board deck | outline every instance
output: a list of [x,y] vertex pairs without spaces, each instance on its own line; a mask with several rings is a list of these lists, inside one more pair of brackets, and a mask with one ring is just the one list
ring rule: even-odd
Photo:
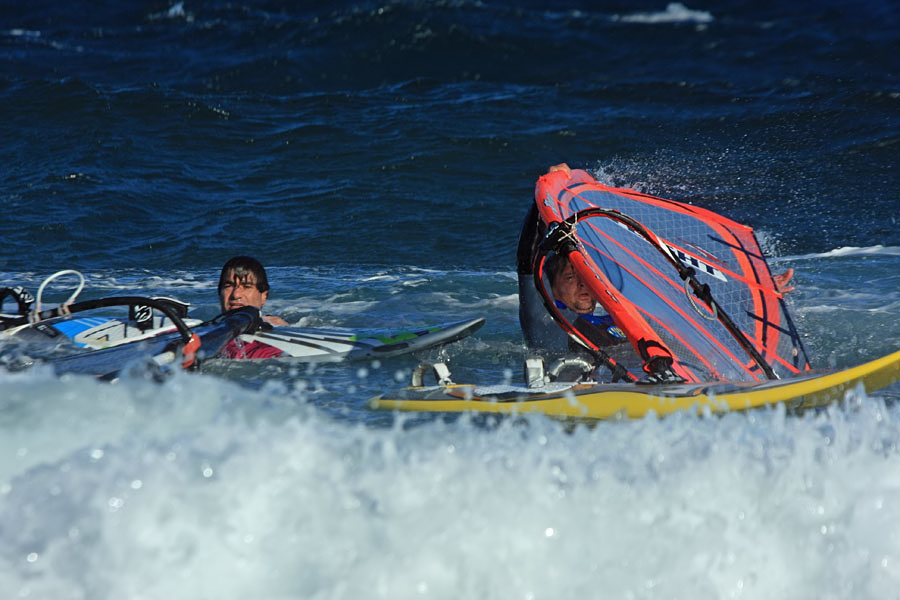
[[411,387],[378,396],[370,401],[370,407],[379,410],[426,412],[476,412],[510,414],[540,413],[559,418],[600,419],[641,418],[652,413],[662,416],[681,411],[708,411],[715,413],[746,410],[781,404],[791,411],[799,411],[824,406],[842,399],[845,392],[861,384],[868,393],[882,389],[900,380],[900,350],[883,357],[846,370],[757,383],[753,382],[655,385],[643,384],[605,384],[553,383],[537,388],[510,385],[492,386],[462,385],[455,384]]
[[[123,368],[131,364],[148,365],[152,363],[159,367],[168,369],[178,364],[180,354],[185,346],[185,341],[180,332],[171,332],[139,340],[134,343],[125,343],[100,349],[93,349],[73,355],[47,358],[43,361],[51,365],[57,375],[76,374],[89,375],[108,380],[114,380]],[[259,318],[258,308],[244,307],[221,315],[215,319],[192,328],[193,339],[200,342],[194,350],[199,361],[215,356],[226,344],[256,323]],[[195,363],[192,359],[190,363],[183,363],[186,368]]]
[[[258,341],[274,346],[284,351],[286,359],[301,362],[330,362],[392,357],[432,348],[457,341],[472,334],[484,325],[485,318],[476,318],[413,329],[377,329],[365,330],[305,328],[286,326],[240,336],[244,342]],[[86,316],[50,320],[9,330],[5,334],[52,340],[68,338],[78,346],[93,349],[104,349],[145,340],[175,332],[175,325],[167,318],[155,315],[152,329],[142,330],[133,324],[107,316]],[[202,323],[196,319],[184,319],[187,327],[196,327]]]
[[[163,334],[175,332],[176,328],[173,322],[164,316],[153,316],[153,326],[143,331],[133,324],[109,317],[88,317],[64,321],[54,324],[55,328],[71,339],[77,345],[85,347],[100,349],[143,340]],[[194,327],[201,324],[200,319],[184,319],[184,323],[189,327]]]
[[[93,349],[103,349],[144,340],[176,331],[176,327],[171,320],[163,316],[154,316],[152,326],[147,329],[141,329],[134,324],[111,316],[86,316],[82,317],[62,317],[45,320],[34,324],[23,325],[3,331],[3,335],[25,337],[29,337],[32,341],[43,338],[52,340],[61,336],[72,341],[76,346]],[[189,327],[195,327],[203,322],[198,319],[184,319],[183,322]]]
[[472,334],[485,324],[484,317],[408,330],[365,330],[323,329],[288,327],[276,327],[268,331],[262,331],[240,337],[245,341],[259,341],[283,350],[287,358],[305,362],[328,362],[391,357],[427,349],[457,341]]

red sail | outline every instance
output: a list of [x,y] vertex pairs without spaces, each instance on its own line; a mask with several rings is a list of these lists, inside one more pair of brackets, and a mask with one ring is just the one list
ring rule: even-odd
[[[716,314],[688,288],[672,263],[672,256],[693,269],[698,283],[708,285],[711,295],[748,342],[780,378],[809,370],[809,361],[782,295],[778,290],[752,229],[702,208],[600,184],[583,170],[573,170],[570,178],[563,170],[546,174],[537,181],[535,197],[542,220],[549,226],[585,209],[600,208],[621,213],[628,219],[609,218],[600,215],[579,221],[575,231],[581,256],[572,256],[575,269],[639,353],[642,347],[663,347],[674,355],[674,371],[689,381],[759,381],[767,379],[762,368]],[[641,224],[642,234],[626,224],[632,220]]]

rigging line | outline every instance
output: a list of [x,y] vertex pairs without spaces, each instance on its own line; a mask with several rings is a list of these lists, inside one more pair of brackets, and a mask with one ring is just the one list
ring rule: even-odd
[[708,315],[703,312],[700,307],[693,298],[690,292],[688,281],[686,278],[684,281],[684,292],[691,306],[698,315],[704,319],[710,321],[714,321],[718,320],[717,304],[712,306],[712,315]]

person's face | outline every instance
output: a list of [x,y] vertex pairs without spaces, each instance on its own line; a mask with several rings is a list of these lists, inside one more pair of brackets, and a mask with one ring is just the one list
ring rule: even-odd
[[552,288],[553,296],[564,303],[570,308],[581,314],[590,313],[594,310],[596,302],[588,289],[575,271],[571,263],[567,263],[558,276]]
[[249,273],[241,279],[236,279],[233,269],[228,274],[219,293],[222,311],[226,311],[245,306],[253,306],[261,310],[267,299],[268,292],[260,292],[257,287],[257,282],[254,275]]

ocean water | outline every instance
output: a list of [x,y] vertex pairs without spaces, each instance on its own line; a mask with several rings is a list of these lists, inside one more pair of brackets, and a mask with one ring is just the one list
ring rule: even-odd
[[[443,350],[376,362],[318,365],[222,363],[157,384],[134,376],[109,385],[78,377],[56,378],[45,366],[15,373],[0,367],[0,589],[4,598],[274,598],[522,598],[900,598],[900,389],[851,391],[842,405],[797,418],[776,410],[714,417],[687,415],[573,427],[542,417],[495,419],[374,413],[366,402],[381,391],[404,386],[418,360],[445,359],[457,381],[518,380],[525,348],[518,326],[514,246],[538,176],[558,161],[590,170],[604,181],[710,208],[755,228],[776,269],[796,269],[792,309],[815,367],[840,369],[900,348],[900,176],[900,11],[890,2],[600,2],[416,1],[304,3],[234,2],[0,3],[0,242],[0,287],[19,283],[34,291],[49,274],[72,267],[88,278],[80,299],[122,294],[171,295],[190,302],[196,316],[213,317],[218,269],[233,254],[254,254],[268,267],[272,290],[267,308],[297,325],[329,327],[415,327],[481,315],[488,321],[479,333]],[[63,283],[48,290],[46,299],[60,302],[72,291]]]

